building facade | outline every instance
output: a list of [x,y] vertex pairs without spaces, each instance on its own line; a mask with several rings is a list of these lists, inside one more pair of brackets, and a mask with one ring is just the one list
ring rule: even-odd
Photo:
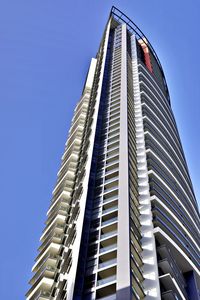
[[200,239],[200,220],[197,204],[172,109],[167,86],[161,64],[150,42],[135,24],[117,8],[113,7],[110,14],[96,58],[91,61],[81,98],[76,107],[52,199],[47,215],[46,226],[41,237],[41,244],[33,269],[34,275],[30,281],[31,287],[26,296],[28,300],[100,299],[104,300],[147,299],[178,299],[193,300],[200,299],[199,291],[200,281],[199,253]]

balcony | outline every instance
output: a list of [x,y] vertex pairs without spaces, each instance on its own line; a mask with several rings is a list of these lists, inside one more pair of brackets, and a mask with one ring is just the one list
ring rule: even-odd
[[41,237],[40,238],[41,241],[43,241],[49,236],[50,238],[51,234],[51,233],[56,232],[54,233],[60,234],[64,232],[64,228],[66,224],[66,217],[61,215],[57,215],[55,219],[53,219],[51,223],[47,224]]
[[116,300],[116,294],[113,294],[105,297],[97,298],[100,300]]
[[179,298],[177,294],[172,291],[166,291],[168,292],[163,292],[162,295],[162,299],[165,300],[179,300]]
[[39,278],[45,277],[47,278],[51,278],[53,279],[55,275],[57,269],[54,267],[47,265],[44,266],[37,271],[36,273],[29,282],[32,286]]
[[42,262],[42,265],[41,263],[39,268],[36,269],[38,270],[34,270],[34,272],[38,272],[36,271],[40,272],[39,270],[44,268],[45,266],[49,266],[55,268],[57,267],[59,260],[60,256],[59,255],[47,254],[46,257],[45,256]]
[[58,257],[59,252],[61,248],[61,245],[55,244],[56,243],[51,243],[46,250],[40,253],[39,254],[36,259],[36,263],[34,265],[32,269],[32,273],[33,272],[37,271],[46,260],[47,259],[49,255],[53,257]]
[[111,231],[103,234],[100,236],[101,241],[103,239],[105,239],[112,236],[117,235],[117,230],[113,230],[115,231]]
[[[175,298],[176,299],[188,299],[186,294],[185,293],[184,289],[181,289],[179,288],[177,283],[171,275],[170,273],[162,275],[161,276],[160,274],[159,279],[161,283],[163,287],[164,286],[166,290],[166,292],[172,292],[174,296],[177,295]],[[169,299],[167,298],[165,297],[165,299]]]
[[103,204],[105,204],[109,202],[111,202],[117,200],[118,200],[118,194],[114,194],[114,195],[107,198],[104,197],[103,202]]
[[73,170],[69,170],[69,168],[67,172],[61,180],[60,178],[56,185],[55,190],[54,188],[53,193],[54,197],[56,195],[65,188],[66,191],[71,192],[73,188],[74,184],[76,168],[75,166]]
[[138,299],[144,299],[145,295],[144,290],[144,288],[142,284],[138,278],[137,277],[131,269],[131,278],[132,288],[134,292],[138,297]]
[[159,257],[158,264],[159,268],[163,274],[171,274],[172,277],[175,278],[180,287],[180,288],[184,293],[184,291],[186,284],[185,280],[182,273],[179,268],[175,260],[171,254],[170,250],[166,245],[162,245],[157,248],[157,250]]
[[52,203],[47,213],[48,218],[49,217],[55,215],[56,213],[60,208],[61,207],[65,208],[65,210],[66,212],[69,208],[69,201],[63,197],[59,197],[54,203]]
[[103,227],[101,227],[101,234],[100,238],[103,239],[104,239],[113,235],[116,235],[117,233],[117,223],[116,222]]
[[105,221],[102,221],[101,226],[103,227],[109,224],[111,224],[115,222],[117,222],[118,218],[119,217],[115,217],[111,218]]
[[43,241],[42,245],[37,249],[42,252],[42,251],[48,247],[51,243],[62,244],[63,239],[64,235],[63,233],[61,234],[53,232],[51,236],[51,237],[46,238],[44,242]]
[[79,155],[80,151],[80,147],[79,143],[76,142],[76,139],[72,144],[71,146],[67,147],[65,147],[65,149],[64,153],[62,157],[62,165],[64,165],[65,161],[67,161],[69,157],[70,157],[72,153],[74,153],[78,155]]
[[108,191],[112,191],[114,189],[118,188],[118,180],[112,180],[108,183],[109,182],[104,182],[104,193]]
[[50,292],[40,291],[38,295],[34,297],[34,300],[49,300],[51,295],[51,293]]
[[111,259],[107,261],[100,263],[99,262],[98,268],[100,269],[108,267],[117,263],[117,258],[113,258],[115,259]]
[[118,166],[119,169],[119,160],[118,159],[116,160],[106,164],[105,167],[105,171],[107,174],[107,172],[115,170]]
[[64,162],[61,167],[58,173],[57,174],[59,177],[63,172],[63,171],[67,169],[70,163],[70,162],[77,163],[79,156],[77,152],[71,152],[71,153],[68,157]]
[[116,236],[111,238],[103,240],[102,240],[100,244],[101,246],[100,250],[99,251],[100,254],[103,254],[109,251],[109,252],[115,250],[116,250],[117,246],[117,240]]
[[117,180],[117,184],[118,186],[118,182],[119,176],[118,178],[118,174],[117,172],[117,176],[112,177],[108,179],[107,180],[106,178],[104,183],[106,188],[107,188],[107,185],[111,183],[114,183],[115,181],[115,184]]
[[97,287],[104,285],[110,284],[114,282],[115,280],[116,282],[116,266],[114,266],[109,268],[108,268],[98,272],[97,285]]
[[[41,280],[35,282],[35,284],[31,287],[26,295],[27,299],[27,300],[31,300],[40,299],[40,296],[42,293],[47,296],[51,291],[52,285],[53,287],[54,279],[51,279],[43,277]],[[44,299],[46,300],[45,297]],[[42,300],[42,297],[41,299]]]
[[101,279],[97,281],[97,286],[105,285],[106,283],[106,285],[109,284],[113,283],[113,281],[116,281],[116,275],[115,275],[108,277],[104,279]]
[[100,286],[98,287],[96,295],[96,299],[103,300],[116,300],[116,284],[115,282],[111,284],[108,285],[110,286]]
[[65,188],[61,191],[59,191],[53,196],[52,201],[51,207],[49,209],[47,213],[47,216],[51,210],[54,209],[55,206],[60,202],[65,202],[66,204],[70,204],[69,203],[71,199],[71,192],[70,192],[66,189]]
[[59,215],[62,216],[67,216],[69,215],[69,211],[70,207],[68,204],[65,206],[64,207],[65,203],[62,204],[62,203],[56,207],[54,208],[56,209],[52,210],[48,217],[47,222],[46,220],[46,224],[48,224],[52,222],[55,217]]
[[102,211],[102,214],[103,216],[118,209],[118,205],[115,205],[111,207]]

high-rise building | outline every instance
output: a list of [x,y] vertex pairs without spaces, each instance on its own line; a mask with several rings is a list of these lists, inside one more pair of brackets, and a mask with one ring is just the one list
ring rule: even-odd
[[200,222],[198,208],[176,124],[170,103],[170,99],[164,74],[159,60],[151,44],[142,32],[129,18],[113,6],[110,14],[96,58],[92,59],[84,86],[81,98],[76,107],[52,199],[47,215],[46,226],[41,237],[41,245],[33,269],[34,275],[30,281],[31,287],[26,296],[28,300],[95,299],[109,300],[144,299],[181,299],[194,300],[199,299],[200,270],[199,266]]

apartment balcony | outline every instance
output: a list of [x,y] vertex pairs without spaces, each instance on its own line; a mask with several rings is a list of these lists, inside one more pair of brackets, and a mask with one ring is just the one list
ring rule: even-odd
[[[113,196],[106,197],[108,196],[107,194],[105,198],[104,196],[103,203],[104,204],[114,201],[117,201],[118,199],[118,193],[115,193]],[[118,190],[116,191],[118,192]]]
[[62,191],[58,191],[53,197],[51,205],[47,213],[47,215],[49,214],[52,209],[54,209],[55,206],[62,202],[68,204],[70,203],[71,197],[71,192],[70,192],[66,189],[64,187]]
[[115,293],[113,294],[105,297],[97,298],[100,300],[116,300],[116,295]]
[[68,170],[65,174],[62,179],[59,179],[59,180],[56,185],[56,186],[53,191],[53,194],[56,195],[57,193],[65,188],[67,191],[71,192],[72,190],[72,188],[74,184],[76,168],[76,167],[72,169],[74,170],[69,170],[68,168]]
[[96,295],[96,299],[103,300],[116,300],[116,283],[115,281],[113,282],[112,280],[111,285],[109,282],[109,285],[103,285],[98,287],[96,293],[97,291]]
[[108,191],[112,191],[114,189],[118,188],[118,180],[110,180],[110,182],[104,182],[104,193]]
[[73,126],[78,119],[79,121],[79,118],[86,119],[87,112],[88,106],[88,102],[84,101],[81,101],[78,106],[72,119]]
[[107,253],[105,252],[110,252],[116,250],[117,248],[117,237],[115,236],[110,238],[109,238],[101,241],[100,243],[100,247],[99,251],[100,255]]
[[104,196],[103,194],[104,199],[107,198],[109,198],[115,195],[118,195],[118,185],[115,185],[117,186],[112,187],[109,189],[105,189],[104,192]]
[[61,271],[62,273],[66,273],[66,272],[68,273],[71,267],[72,263],[72,249],[68,249],[67,252],[64,253],[63,258],[62,264],[61,267]]
[[[170,273],[166,273],[168,274],[161,275],[160,274],[159,279],[162,285],[165,288],[166,292],[171,292],[174,296],[176,295],[175,299],[185,299],[189,300],[186,294],[185,293],[184,289],[180,289],[180,287],[179,286]],[[165,297],[165,299],[166,299],[168,300],[169,299]]]
[[142,265],[141,261],[135,259],[133,255],[131,253],[131,270],[132,272],[139,280],[141,283],[144,279],[143,276]]
[[117,215],[116,217],[113,217],[108,219],[104,221],[102,221],[101,226],[102,227],[106,226],[107,225],[111,225],[112,223],[116,223],[118,219]]
[[69,131],[69,135],[70,137],[74,135],[74,133],[79,132],[83,132],[85,123],[85,119],[83,118],[79,118],[71,127]]
[[61,247],[61,245],[57,244],[52,242],[44,251],[40,252],[35,261],[36,261],[32,269],[32,272],[36,272],[46,261],[49,257],[49,256],[54,257],[58,257]]
[[117,233],[117,224],[116,222],[112,224],[110,224],[101,228],[101,232],[100,239],[104,239],[113,236],[111,235],[116,235]]
[[68,203],[64,202],[60,203],[58,204],[60,205],[56,205],[53,210],[51,210],[48,216],[48,218],[46,222],[46,224],[51,223],[55,217],[59,215],[61,216],[65,216],[65,217],[70,215],[69,210],[70,212],[70,207]]
[[53,229],[43,242],[38,249],[38,251],[42,251],[48,247],[51,243],[62,244],[63,238],[64,238],[64,234],[63,232],[61,233],[56,233]]
[[117,258],[115,258],[110,260],[109,260],[105,262],[100,263],[98,266],[99,269],[103,269],[109,267],[110,267],[117,264]]
[[83,133],[83,129],[77,127],[77,128],[71,136],[70,135],[66,143],[67,146],[70,146],[74,140],[77,140],[81,142],[82,141]]
[[109,177],[105,178],[105,180],[104,184],[107,185],[111,183],[113,183],[117,181],[118,182],[119,177],[117,172],[117,176],[110,176],[110,179]]
[[38,270],[29,282],[32,285],[40,278],[44,277],[49,278],[54,278],[55,274],[57,270],[56,268],[48,265],[44,265],[43,267]]
[[119,167],[119,159],[117,159],[111,162],[106,164],[105,167],[106,172],[111,171],[114,169],[117,169],[115,168]]
[[101,240],[106,239],[113,236],[117,235],[117,230],[113,230],[115,231],[106,232],[108,233],[101,234],[100,238]]
[[116,282],[116,275],[112,275],[114,276],[110,276],[104,279],[101,279],[97,281],[97,286],[106,285],[113,283],[115,280]]
[[109,285],[115,282],[116,280],[116,268],[115,266],[110,268],[109,268],[98,272],[97,287],[102,286],[108,285],[109,283]]
[[66,186],[64,182],[56,191],[57,192],[53,193],[52,202],[53,205],[56,201],[57,203],[58,198],[62,197],[65,198],[65,199],[70,201],[71,199],[71,195],[73,190],[72,187]]
[[180,299],[177,294],[172,291],[166,291],[168,292],[163,292],[162,295],[162,299],[165,300],[179,300]]
[[76,226],[75,223],[72,227],[68,227],[67,233],[67,237],[65,243],[65,244],[68,248],[73,242],[76,236],[77,230],[76,231]]
[[64,153],[62,157],[62,165],[66,162],[73,152],[74,153],[78,155],[79,155],[80,151],[80,143],[75,140],[74,141],[69,147],[66,146]]
[[142,258],[141,254],[142,250],[141,243],[139,243],[135,237],[131,231],[131,254],[134,258],[140,267],[142,264]]
[[117,163],[117,167],[116,165],[115,168],[110,169],[112,170],[106,170],[104,175],[104,172],[103,169],[99,172],[97,172],[97,178],[100,178],[104,176],[105,174],[106,177],[109,177],[109,175],[112,176],[112,174],[118,172],[119,171],[119,167]]
[[137,296],[136,298],[139,299],[144,299],[145,295],[144,290],[144,288],[141,282],[133,271],[132,269],[131,271],[131,278],[132,288],[134,292]]
[[53,285],[54,281],[54,279],[50,279],[50,278],[43,277],[43,278],[35,282],[35,284],[31,287],[26,295],[27,299],[28,300],[34,300],[38,299],[38,300],[49,299],[47,298],[46,299],[44,298],[42,299],[42,294],[44,297],[49,297],[47,296],[50,295],[51,289]]
[[118,180],[112,180],[108,183],[109,182],[104,182],[103,185],[104,190],[103,191],[104,195],[107,196],[107,193],[110,193],[116,190],[118,190]]
[[113,155],[113,153],[119,153],[119,145],[119,144],[115,146],[117,147],[112,147],[112,149],[106,149],[108,148],[104,149],[104,152],[102,154],[107,156],[108,157],[111,155]]
[[112,207],[105,209],[102,211],[102,216],[106,215],[107,214],[117,210],[118,209],[118,205],[113,205]]
[[63,178],[64,178],[65,174],[69,171],[71,171],[71,174],[68,175],[70,176],[72,180],[74,176],[74,172],[77,167],[78,163],[78,158],[79,158],[77,154],[76,154],[72,156],[72,154],[71,154],[67,161],[63,164],[60,170],[57,174],[58,178],[58,182],[59,181]]
[[49,267],[56,268],[58,264],[60,257],[59,255],[55,255],[48,253],[50,254],[48,254],[43,258],[42,263],[41,265],[40,263],[39,269],[38,267],[35,271],[34,269],[34,272],[41,272],[39,271],[48,266]]
[[53,234],[53,230],[55,233],[62,234],[60,233],[64,232],[64,228],[66,224],[66,216],[60,215],[56,215],[56,217],[50,222],[52,223],[47,224],[41,237],[40,240],[43,241],[45,240],[47,236],[51,235],[52,232]]
[[143,264],[142,258],[141,251],[139,252],[137,248],[137,244],[134,244],[132,240],[131,243],[131,258],[132,258],[134,262],[134,266],[135,264],[140,271],[141,269],[141,268]]
[[106,146],[107,151],[110,151],[114,149],[119,148],[119,141],[115,141],[117,142],[110,143],[107,145]]
[[49,300],[51,295],[51,293],[50,292],[40,291],[39,291],[38,295],[35,295],[34,300]]
[[170,250],[166,245],[162,245],[157,248],[157,251],[159,255],[158,264],[161,274],[159,275],[166,274],[170,273],[172,277],[175,278],[176,282],[178,283],[181,290],[184,291],[185,287],[186,287],[186,283],[182,273],[179,268],[175,260],[171,254]]
[[182,275],[178,272],[174,263],[175,262],[168,262],[170,261],[166,258],[161,260],[158,263],[158,267],[162,270],[163,274],[171,274],[172,277],[175,278],[181,289],[184,289],[185,287],[184,283],[184,279]]

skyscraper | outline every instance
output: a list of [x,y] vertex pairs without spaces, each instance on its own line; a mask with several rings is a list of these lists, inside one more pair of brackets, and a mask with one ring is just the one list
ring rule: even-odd
[[96,58],[92,59],[84,86],[81,98],[76,107],[52,199],[47,215],[46,226],[41,237],[41,245],[33,269],[34,275],[30,281],[31,287],[26,296],[28,300],[95,299],[113,300],[140,299],[182,299],[193,300],[200,299],[199,291],[200,281],[199,253],[200,237],[200,220],[197,204],[172,109],[165,77],[159,60],[151,44],[142,32],[129,18],[113,6],[110,14]]

